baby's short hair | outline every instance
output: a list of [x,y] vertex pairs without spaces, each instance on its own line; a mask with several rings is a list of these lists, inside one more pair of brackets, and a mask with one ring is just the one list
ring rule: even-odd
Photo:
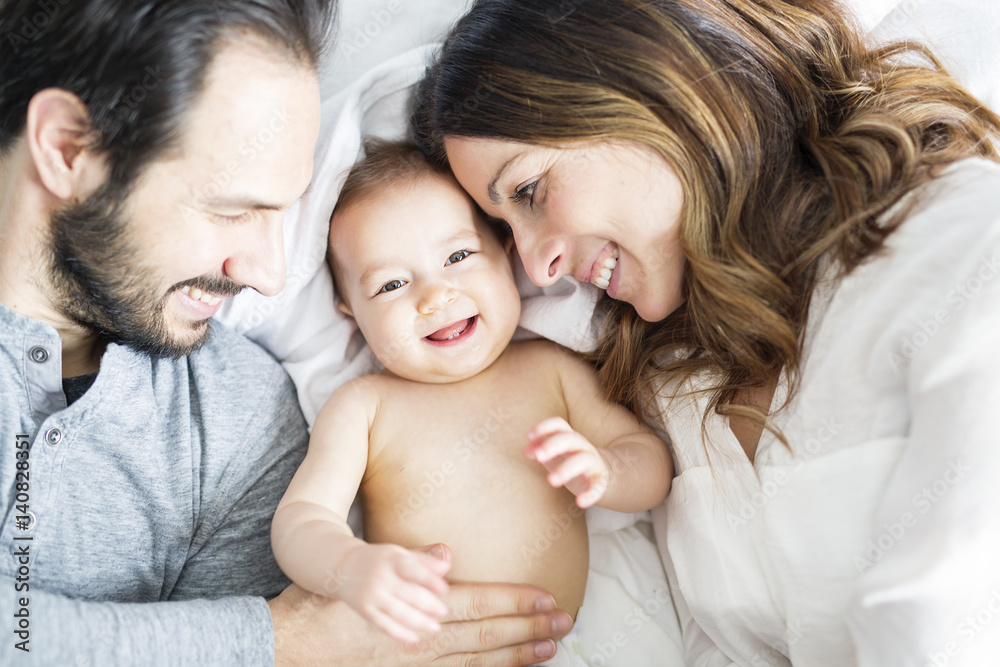
[[435,174],[440,175],[451,174],[447,168],[432,163],[414,144],[406,142],[394,142],[371,138],[365,140],[363,144],[364,157],[353,166],[343,186],[334,209],[334,214],[347,208],[352,204],[373,194],[389,186],[401,183],[412,183],[422,177]]

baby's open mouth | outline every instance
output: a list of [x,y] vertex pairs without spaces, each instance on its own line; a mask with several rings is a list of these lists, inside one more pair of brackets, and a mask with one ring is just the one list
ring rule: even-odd
[[435,342],[445,342],[454,340],[470,332],[473,328],[479,315],[455,322],[444,327],[427,336],[426,339]]

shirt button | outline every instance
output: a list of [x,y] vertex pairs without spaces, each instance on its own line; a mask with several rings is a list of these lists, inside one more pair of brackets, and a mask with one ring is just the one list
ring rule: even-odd
[[47,362],[49,358],[49,353],[46,348],[39,346],[35,346],[30,349],[29,354],[30,358],[36,363],[43,364]]
[[60,429],[54,427],[47,430],[44,435],[44,438],[47,443],[51,445],[57,445],[62,439],[62,433]]

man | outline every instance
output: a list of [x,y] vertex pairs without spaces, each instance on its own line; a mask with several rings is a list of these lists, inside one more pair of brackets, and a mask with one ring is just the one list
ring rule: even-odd
[[530,664],[545,658],[570,625],[546,593],[527,587],[456,584],[448,601],[454,615],[439,636],[410,648],[392,643],[338,602],[316,598],[286,584],[269,550],[270,515],[304,453],[307,434],[289,379],[267,353],[209,321],[224,300],[249,287],[270,296],[283,286],[282,214],[307,188],[319,122],[317,67],[333,13],[332,3],[319,0],[0,0],[0,405],[0,486],[5,502],[0,537],[0,619],[0,664],[75,664],[462,664],[475,652],[484,664]]

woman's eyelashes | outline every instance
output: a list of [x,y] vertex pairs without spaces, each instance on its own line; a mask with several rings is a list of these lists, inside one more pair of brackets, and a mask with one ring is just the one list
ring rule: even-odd
[[515,192],[516,193],[509,198],[517,204],[527,204],[529,208],[532,208],[534,203],[534,195],[537,181],[534,181],[523,186]]

